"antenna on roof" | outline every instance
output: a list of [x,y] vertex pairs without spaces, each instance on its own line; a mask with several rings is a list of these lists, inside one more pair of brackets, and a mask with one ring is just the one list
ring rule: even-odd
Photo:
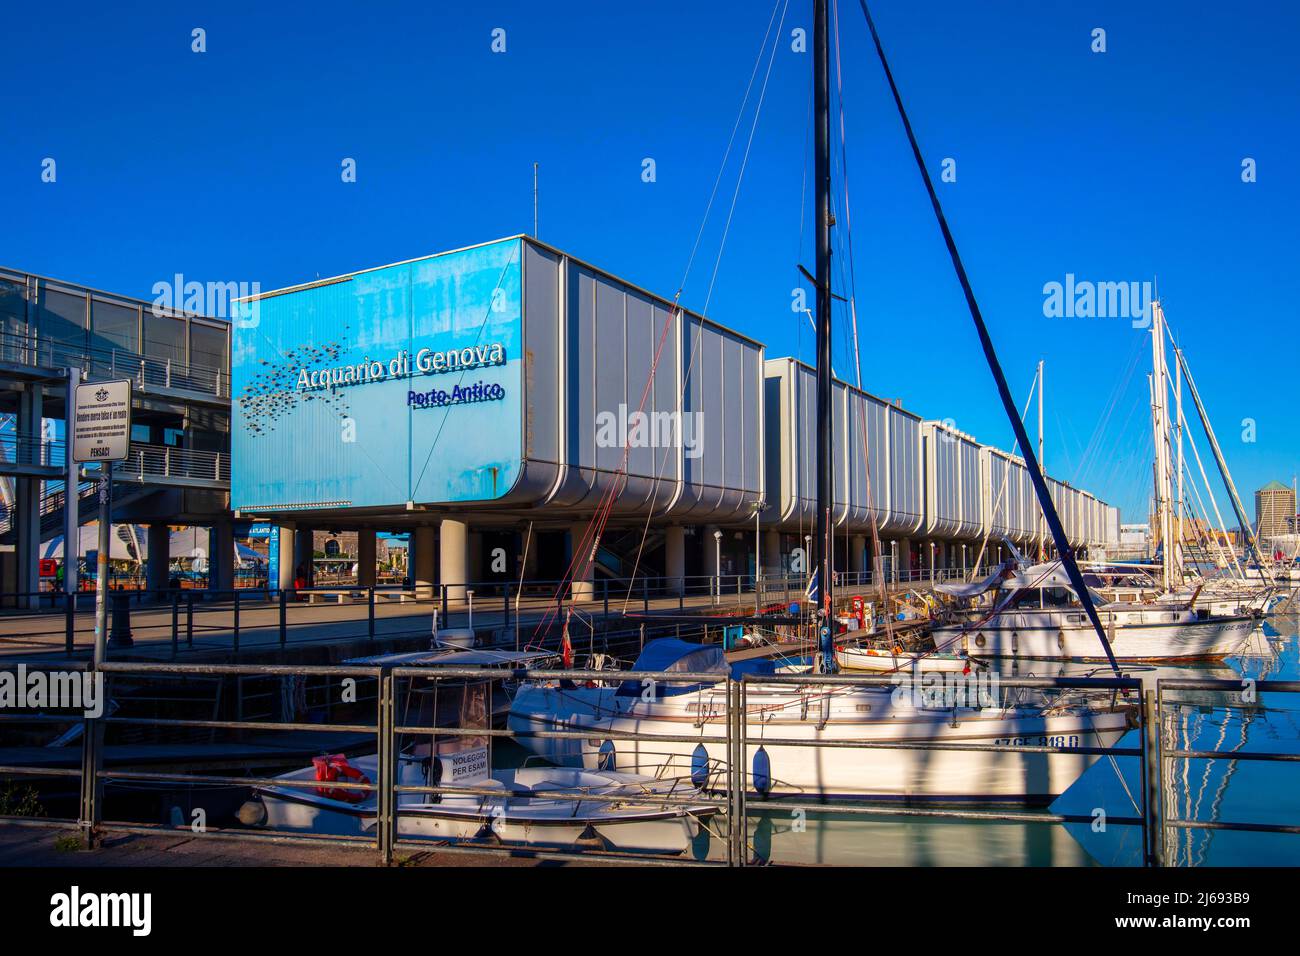
[[533,235],[535,239],[538,237],[538,172],[539,164],[535,161],[533,165],[533,198],[534,224]]

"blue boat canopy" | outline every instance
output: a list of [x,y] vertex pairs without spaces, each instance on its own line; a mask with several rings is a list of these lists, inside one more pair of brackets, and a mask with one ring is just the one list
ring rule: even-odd
[[[721,645],[704,645],[691,643],[673,638],[654,639],[646,644],[631,670],[635,672],[672,672],[717,674],[720,679],[727,675],[728,669]],[[666,696],[690,691],[701,685],[696,683],[673,683],[659,689],[659,694]],[[618,691],[619,696],[630,696],[642,694],[643,688],[640,680],[628,680],[623,682]]]

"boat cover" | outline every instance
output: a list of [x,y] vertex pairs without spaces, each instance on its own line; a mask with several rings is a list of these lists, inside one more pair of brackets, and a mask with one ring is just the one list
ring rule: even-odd
[[937,583],[934,588],[941,593],[960,598],[972,598],[983,594],[995,586],[1003,576],[1006,569],[1006,564],[1000,564],[985,578],[979,581],[968,583]]
[[[673,638],[654,639],[647,644],[630,670],[644,672],[717,673],[720,678],[728,674],[728,669],[721,645],[706,645],[696,644]],[[622,683],[618,692],[620,696],[639,695],[644,690],[639,680],[629,680]],[[665,694],[673,694],[694,689],[698,684],[674,683],[661,691]]]

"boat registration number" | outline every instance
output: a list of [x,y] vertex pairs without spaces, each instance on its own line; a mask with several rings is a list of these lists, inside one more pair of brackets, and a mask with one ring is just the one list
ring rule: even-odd
[[1043,746],[1076,748],[1080,746],[1080,735],[1036,735],[998,738],[994,741],[995,745],[1010,746]]

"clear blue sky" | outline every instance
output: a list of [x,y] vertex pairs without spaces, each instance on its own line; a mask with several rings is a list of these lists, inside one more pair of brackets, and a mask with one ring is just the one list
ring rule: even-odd
[[[507,2],[463,4],[18,4],[6,11],[0,95],[8,120],[0,167],[5,212],[0,263],[147,298],[153,283],[178,272],[198,281],[258,281],[267,289],[532,230],[532,161],[541,162],[541,238],[667,296],[679,287],[772,7],[764,0],[673,3]],[[1145,512],[1150,472],[1146,378],[1150,339],[1122,319],[1044,319],[1042,285],[1053,280],[1138,281],[1156,278],[1244,495],[1273,477],[1291,483],[1300,435],[1295,390],[1297,168],[1300,6],[1280,0],[1228,8],[1207,2],[948,2],[877,0],[874,12],[933,172],[945,156],[957,160],[957,183],[940,184],[943,200],[1015,392],[1025,396],[1038,359],[1047,361],[1047,468],[1138,516]],[[866,388],[929,417],[949,418],[982,441],[1010,446],[1007,426],[855,1],[840,0],[853,239]],[[718,252],[741,150],[733,153],[682,300],[701,309],[715,262],[719,264],[709,315],[767,343],[769,355],[812,355],[809,325],[789,308],[798,260],[812,266],[808,230],[799,231],[812,56],[790,50],[790,30],[810,26],[812,0],[791,0],[725,250]],[[1242,158],[1257,160],[1258,182],[1241,182]],[[191,53],[192,28],[206,29],[207,53]],[[1107,30],[1105,54],[1090,52],[1092,28]],[[41,183],[43,158],[57,160],[57,183]],[[340,162],[356,159],[357,183],[341,182]],[[849,374],[848,350],[837,335],[837,372]],[[491,52],[492,29],[506,30],[506,53]],[[644,158],[655,159],[657,182],[641,182]],[[1242,442],[1244,418],[1255,419],[1257,441]]]

